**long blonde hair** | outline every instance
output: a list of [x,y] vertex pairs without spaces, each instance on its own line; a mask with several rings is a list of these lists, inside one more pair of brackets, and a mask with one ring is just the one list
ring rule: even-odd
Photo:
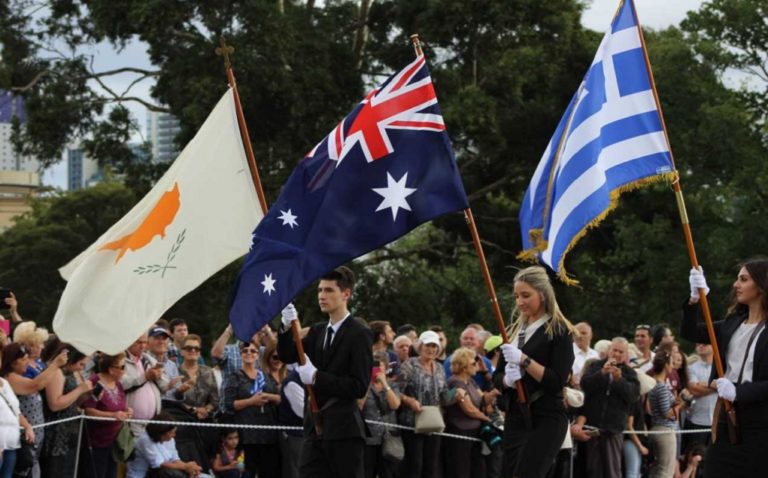
[[[561,333],[567,330],[569,334],[575,337],[580,335],[573,325],[563,314],[558,305],[552,285],[545,269],[540,266],[532,266],[521,270],[514,276],[514,283],[523,282],[527,284],[540,294],[545,313],[550,317],[545,330],[549,338],[553,337],[555,333]],[[522,313],[515,305],[510,318],[510,325],[508,328],[508,332],[510,339],[516,337],[523,325],[527,323],[529,317]]]

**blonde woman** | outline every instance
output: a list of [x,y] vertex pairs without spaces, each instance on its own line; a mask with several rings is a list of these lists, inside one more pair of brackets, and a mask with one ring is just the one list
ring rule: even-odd
[[[481,359],[474,350],[462,346],[454,352],[451,357],[452,376],[447,380],[447,389],[456,391],[456,402],[445,410],[446,432],[473,438],[479,438],[482,424],[490,422],[490,418],[481,411],[493,396],[484,394],[475,381],[474,377],[478,370]],[[445,475],[450,478],[480,478],[486,476],[485,460],[482,454],[481,442],[457,439],[447,439],[443,441],[446,464]]]
[[[564,404],[563,389],[567,381],[574,360],[573,337],[577,333],[574,327],[565,317],[558,306],[553,288],[545,269],[535,265],[519,271],[514,278],[515,308],[512,313],[510,331],[511,343],[502,345],[503,355],[494,374],[494,382],[502,392],[501,402],[507,404],[503,445],[504,449],[503,476],[526,477],[543,477],[556,457],[565,436],[568,423]],[[524,405],[518,403],[516,387],[523,385],[528,403]]]
[[23,375],[28,378],[33,379],[45,369],[45,363],[39,358],[43,348],[43,344],[48,340],[49,334],[47,330],[36,326],[35,322],[31,321],[27,321],[19,324],[14,331],[13,336],[13,342],[24,346],[28,354],[29,361],[26,372]]

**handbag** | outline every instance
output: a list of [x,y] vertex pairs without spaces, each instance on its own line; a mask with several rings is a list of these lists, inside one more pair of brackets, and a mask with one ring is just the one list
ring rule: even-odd
[[[398,463],[402,461],[404,457],[404,445],[401,437],[397,434],[393,433],[389,428],[385,428],[384,434],[382,436],[382,447],[381,451],[383,460],[384,459],[391,462]],[[373,392],[373,396],[379,410],[380,419],[384,421],[386,420],[387,412],[385,407],[375,391],[371,390],[369,393]]]
[[135,448],[134,437],[131,431],[129,424],[124,422],[121,427],[113,443],[112,450],[112,455],[116,462],[126,462],[130,460]]
[[[421,406],[421,412],[416,415],[415,422],[415,433],[424,434],[439,433],[443,432],[445,428],[445,424],[440,407],[436,405]],[[433,370],[432,376],[435,387],[436,394],[438,390],[434,369]],[[423,397],[420,392],[420,403],[423,403]]]
[[403,459],[405,454],[404,450],[404,446],[401,436],[392,434],[388,429],[382,437],[382,456],[385,460],[397,463],[401,462]]

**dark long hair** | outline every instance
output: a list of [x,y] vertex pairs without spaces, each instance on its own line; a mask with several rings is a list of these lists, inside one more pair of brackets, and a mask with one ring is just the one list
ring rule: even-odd
[[[761,296],[761,304],[764,317],[768,317],[768,259],[760,257],[747,260],[739,266],[739,270],[743,267],[746,269],[750,276],[757,286]],[[739,313],[749,313],[748,305],[739,303],[736,299],[735,290],[732,289],[730,297],[730,305],[728,309],[728,314]]]

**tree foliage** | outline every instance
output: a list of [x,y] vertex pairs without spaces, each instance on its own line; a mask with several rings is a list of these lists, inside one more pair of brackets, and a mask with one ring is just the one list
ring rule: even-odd
[[[295,163],[359,101],[366,89],[414,58],[409,35],[419,32],[504,311],[512,307],[510,287],[521,245],[517,217],[522,195],[556,124],[592,60],[601,36],[580,26],[582,3],[572,0],[497,2],[486,0],[404,0],[303,2],[298,0],[132,1],[121,0],[55,1],[41,14],[30,0],[14,0],[14,8],[0,8],[0,87],[25,95],[30,119],[18,138],[21,147],[50,163],[58,159],[62,146],[73,137],[81,137],[88,152],[126,179],[128,188],[113,184],[36,201],[35,210],[0,238],[0,255],[5,260],[0,280],[18,290],[26,311],[44,323],[52,317],[63,283],[54,271],[91,243],[147,189],[160,172],[139,161],[125,143],[135,125],[123,105],[136,100],[129,91],[96,90],[94,86],[118,72],[156,80],[149,108],[170,110],[182,123],[179,145],[187,143],[226,88],[222,59],[214,53],[222,35],[235,48],[234,67],[251,137],[268,199],[273,199]],[[712,0],[690,15],[682,28],[646,33],[646,39],[701,261],[713,286],[715,311],[719,312],[736,263],[766,248],[761,215],[768,205],[766,150],[765,105],[755,94],[726,87],[721,79],[727,68],[751,69],[761,75],[765,67],[763,1]],[[688,262],[672,192],[663,184],[625,195],[618,209],[571,252],[567,266],[583,284],[578,289],[556,285],[564,309],[571,318],[593,322],[598,337],[622,333],[636,323],[676,322],[686,289]],[[353,306],[362,317],[425,325],[438,322],[455,331],[471,321],[495,327],[470,237],[461,214],[453,214],[425,226],[393,244],[360,258],[352,265],[361,278]],[[168,315],[185,316],[195,330],[210,335],[224,326],[228,301],[238,264],[233,264],[176,304]],[[148,45],[151,70],[130,65],[111,71],[96,71],[77,45],[109,42],[119,47],[137,39]],[[304,320],[320,319],[311,287],[296,299]]]

